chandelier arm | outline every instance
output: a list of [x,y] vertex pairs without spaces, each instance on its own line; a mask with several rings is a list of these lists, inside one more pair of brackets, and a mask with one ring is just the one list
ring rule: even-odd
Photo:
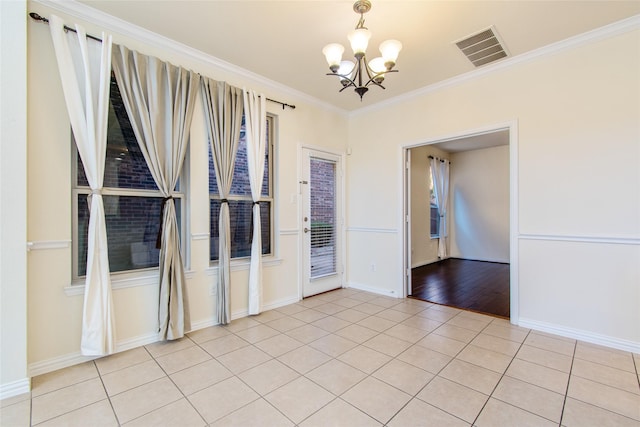
[[344,75],[336,73],[328,73],[325,75],[330,76],[336,76],[340,78],[342,78],[349,81],[349,84],[345,85],[340,91],[340,92],[346,88],[353,86],[355,87],[357,86],[355,82],[347,75]]
[[377,86],[381,87],[381,88],[385,89],[385,87],[383,86],[375,80],[377,77],[387,74],[388,73],[397,72],[400,70],[391,70],[382,72],[378,73],[375,73],[366,84],[365,86],[367,86],[372,83]]

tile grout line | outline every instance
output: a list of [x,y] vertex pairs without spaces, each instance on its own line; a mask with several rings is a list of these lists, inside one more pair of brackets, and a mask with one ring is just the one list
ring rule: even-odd
[[[177,385],[151,352],[144,346],[143,346],[145,350],[161,370],[166,378],[171,382],[182,396],[196,412],[206,424],[206,421],[197,409],[192,405],[190,400],[187,397]],[[131,422],[135,420],[140,418],[168,405],[173,404],[181,399],[176,400],[163,405],[159,408],[154,409],[146,413],[140,415],[126,422]],[[146,383],[122,392],[121,394],[142,386],[142,385],[146,385],[158,380],[157,378],[156,380],[150,381]],[[196,346],[200,347],[196,342],[192,340],[185,334],[181,339],[187,339],[192,342]],[[158,356],[161,357],[184,350],[183,348],[182,350],[178,350],[165,354]],[[110,396],[107,397],[111,400]]]
[[[505,376],[507,371],[515,359],[518,353],[524,344],[524,343],[530,334],[532,330],[529,330],[519,346],[518,349],[511,358],[509,363],[504,370],[496,384],[493,388],[487,399],[471,424],[472,426],[475,425],[490,399],[491,399],[497,388]],[[510,403],[504,402],[508,404]]]
[[[410,396],[412,396],[405,391],[398,388],[391,384],[390,384],[383,380],[382,380],[372,376],[385,366],[397,359],[397,357],[409,348],[417,344],[406,341],[405,342],[412,344],[408,348],[402,351],[397,355],[393,357],[386,355],[392,358],[370,373],[363,371],[358,368],[348,364],[347,365],[359,371],[364,373],[366,376],[352,385],[347,389],[343,391],[341,395],[337,395],[336,398],[329,402],[321,408],[320,408],[312,414],[309,415],[305,420],[312,416],[314,414],[318,412],[331,403],[336,400],[339,399],[344,402],[348,405],[352,407],[361,412],[373,420],[379,421],[371,415],[365,412],[361,409],[348,402],[341,398],[341,396],[360,384],[368,378],[373,378],[385,384]],[[364,343],[376,337],[384,334],[388,330],[398,325],[402,324],[403,321],[408,319],[403,319],[405,320],[399,322],[394,320],[395,325],[385,329],[381,331],[374,330],[361,325],[357,322],[356,323],[350,322],[352,326],[353,325],[357,325],[376,332],[376,335],[367,340],[362,343],[356,343],[356,348],[360,346],[364,346]],[[388,424],[397,414],[409,404],[422,389],[419,390],[409,399],[407,403],[406,403],[384,423],[380,423],[384,426]],[[332,359],[324,363],[313,369],[309,372],[334,360],[339,361],[337,362],[346,363],[339,360],[338,357],[332,357]],[[315,384],[321,387],[326,390],[322,385],[318,384],[310,378],[307,378],[305,373],[303,376],[311,381]],[[385,310],[382,310],[382,311],[369,315],[359,321],[359,322],[375,315]],[[393,306],[384,308],[386,310],[391,309],[400,303]],[[410,318],[417,316],[417,313],[410,315],[409,319]],[[379,351],[365,346],[365,347],[374,351]],[[352,349],[345,352],[341,353],[341,355],[346,353],[352,350]],[[344,328],[343,328],[331,333],[332,334]],[[432,332],[427,332],[426,336]],[[419,312],[425,311],[428,307],[423,310]],[[356,310],[358,310],[354,307],[350,307]],[[382,318],[386,320],[390,320],[391,319]],[[425,386],[431,381],[430,379]],[[396,338],[403,341],[401,338]],[[429,372],[425,370],[425,372],[431,373]],[[331,391],[327,390],[328,391],[333,394]],[[414,366],[410,364],[408,365]]]
[[[231,374],[253,391],[260,397],[252,401],[245,404],[229,413],[224,415],[213,422],[216,422],[232,414],[261,399],[263,400],[295,425],[297,424],[292,420],[278,408],[271,404],[261,393],[256,390],[238,375],[256,367],[261,366],[269,362],[274,360],[280,363],[282,363],[270,354],[262,350],[253,343],[249,342],[249,346],[256,348],[258,350],[263,352],[268,355],[270,359],[260,363],[257,365],[240,372],[234,373],[214,356],[211,357],[231,372]],[[266,394],[268,394],[293,382],[296,379],[293,379],[281,385],[275,389]],[[231,332],[231,334],[235,335],[242,340],[242,337],[237,336],[235,332]],[[280,335],[286,335],[284,332],[278,331]],[[268,338],[257,342],[256,343],[267,340]],[[288,337],[298,342],[300,342],[291,337]],[[289,367],[291,369],[295,372],[299,373],[293,369]],[[292,317],[288,315],[284,316]],[[257,324],[253,327],[258,326]],[[273,337],[278,336],[277,334]],[[260,323],[263,325],[265,323]],[[205,352],[207,351],[203,349]],[[290,351],[294,351],[294,349]]]
[[[96,360],[92,360],[92,362],[97,372],[106,396],[109,403],[109,405],[118,425],[119,426],[123,425],[122,424],[119,419],[118,415],[114,408],[113,403],[104,383],[104,381],[102,377],[102,374],[95,361]],[[146,347],[145,350],[146,352]]]
[[[352,385],[340,395],[336,395],[332,392],[316,382],[311,378],[307,377],[307,374],[318,368],[327,364],[334,360],[343,363],[337,358],[341,355],[346,353],[351,350],[347,350],[336,357],[326,354],[331,358],[331,359],[321,364],[308,372],[304,374],[300,374],[300,377],[303,377],[324,390],[334,395],[334,398],[328,402],[320,408],[310,414],[304,419],[300,422],[303,422],[333,402],[339,399],[344,402],[344,400],[340,397],[343,394],[347,392],[361,383],[368,378],[372,377],[374,373],[381,369],[389,363],[394,360],[396,360],[397,356],[393,357],[387,362],[381,366],[371,373],[370,374],[348,364],[347,365],[361,372],[366,375],[366,376],[361,379],[361,380],[357,382]],[[377,334],[373,337],[369,339],[371,339],[375,338],[377,336],[384,334],[384,332],[402,323],[403,322],[394,321],[395,325],[385,329],[382,331],[377,331],[373,330],[371,330]],[[328,335],[332,335],[341,336],[335,333],[339,331],[352,325],[358,324],[350,321],[346,321],[350,324],[333,332],[325,330],[323,331],[328,332]],[[393,306],[389,307],[384,307],[382,308],[384,309],[379,312],[372,314],[361,312],[368,315],[364,318],[359,321],[365,320],[365,319],[376,315],[376,314],[388,309],[393,309],[393,307],[401,303],[398,303]],[[352,407],[361,412],[370,418],[376,420],[369,414],[368,414],[359,408],[347,402],[345,402],[347,404]],[[404,391],[399,389],[396,387],[381,380],[378,380],[404,393],[409,394]],[[314,322],[324,319],[328,317],[336,317],[333,315],[328,315],[320,319],[315,320]],[[353,342],[357,345],[353,348],[359,347],[357,346],[362,346],[365,342],[361,343]],[[307,344],[302,343],[304,344],[302,345],[309,345],[314,342],[322,338],[323,337],[321,337]],[[354,307],[345,308],[345,309],[340,311],[344,311],[348,309],[355,309],[357,312],[358,310]],[[320,312],[322,312],[318,310],[314,310],[313,308],[308,308],[308,309]],[[286,333],[284,332],[280,332],[279,330],[280,334],[286,335]],[[280,388],[286,386],[286,384],[281,385],[283,386],[277,387]],[[396,414],[395,414],[388,420],[390,421]],[[311,326],[313,322],[309,322],[311,323],[306,323]],[[364,326],[360,325],[358,325],[368,329],[370,329]],[[409,317],[413,317],[417,314],[414,314]],[[293,380],[286,383],[288,384],[295,380]],[[286,315],[289,317],[294,317],[291,315]],[[272,360],[277,360],[277,358],[272,358]],[[325,353],[321,351],[321,353],[327,354],[326,353]],[[377,351],[373,349],[372,349],[370,350]],[[387,319],[385,320],[389,320],[391,319]],[[247,386],[251,387],[247,384]],[[402,407],[406,406],[406,404]],[[284,416],[288,419],[288,417]],[[411,345],[415,345],[415,342],[414,344]],[[373,377],[376,379],[378,378]],[[264,398],[263,396],[260,397]],[[378,304],[373,304],[376,305]],[[381,307],[383,306],[378,306]],[[345,319],[340,319],[343,320]]]
[[572,371],[575,358],[578,342],[577,339],[574,345],[573,354],[571,360],[571,364],[568,375],[567,385],[565,391],[562,408],[560,420],[559,422],[559,426],[562,426],[562,421],[563,421],[566,404],[569,388],[571,381]]
[[[436,373],[434,373],[434,376],[421,388],[416,393],[411,399],[390,418],[389,422],[399,414],[413,399],[417,399],[456,418],[461,420],[467,422],[458,416],[447,411],[442,408],[437,407],[428,402],[425,402],[416,396],[419,394],[432,382],[434,378],[439,377],[439,375],[452,361],[456,360],[456,357],[469,346],[474,339],[484,331],[487,327],[493,323],[493,319],[479,331],[471,331],[477,334],[459,350],[455,355],[451,356],[447,354],[441,353],[436,350],[428,349],[452,358]],[[425,337],[431,334],[441,326],[447,324],[452,319],[457,317],[464,312],[461,308],[457,310],[462,310],[454,316],[441,324],[440,326],[427,334]],[[449,337],[445,337],[455,341],[459,341]],[[451,381],[446,378],[440,377],[448,381]],[[436,335],[444,337],[443,335],[436,334]],[[467,388],[467,386],[459,384]],[[458,382],[452,381],[457,384]],[[450,326],[456,326],[455,324]],[[468,330],[470,329],[462,328]],[[430,373],[432,372],[426,371]]]
[[[87,378],[74,383],[66,385],[56,389],[51,390],[35,397],[36,399],[62,390],[70,388],[77,385],[91,381],[95,379],[99,379],[105,392],[106,399],[108,400],[113,410],[108,393],[107,393],[99,371],[95,362],[96,358],[83,363],[92,363],[96,369],[97,377]],[[95,402],[92,402],[44,420],[40,421],[37,425],[56,419],[99,402],[105,399],[102,399]],[[32,389],[29,393],[29,425],[34,427],[33,420],[33,393]],[[115,410],[114,415],[115,417]],[[116,420],[117,422],[117,415]]]

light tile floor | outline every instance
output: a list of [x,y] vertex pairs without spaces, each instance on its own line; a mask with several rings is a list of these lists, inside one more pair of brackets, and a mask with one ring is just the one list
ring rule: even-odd
[[506,320],[409,299],[394,299],[355,290],[341,289],[222,326],[195,331],[179,341],[149,345],[33,378],[31,393],[2,401],[0,426],[300,426],[509,426],[640,426],[639,355],[512,326]]

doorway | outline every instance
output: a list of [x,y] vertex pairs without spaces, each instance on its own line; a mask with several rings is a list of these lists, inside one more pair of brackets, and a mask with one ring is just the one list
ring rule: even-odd
[[303,228],[302,243],[303,247],[302,278],[302,296],[307,297],[343,287],[343,278],[342,255],[343,251],[342,238],[342,175],[341,156],[312,149],[302,148],[302,220]]
[[[407,295],[437,303],[517,319],[517,278],[516,274],[517,248],[514,244],[516,238],[517,202],[515,195],[517,170],[516,122],[509,125],[458,135],[404,148],[405,172],[405,199],[404,210],[407,220],[404,232],[405,242],[405,291]],[[430,212],[428,184],[430,173],[427,156],[451,160],[451,172],[446,236],[447,256],[441,261],[436,250],[439,236],[429,235]],[[422,199],[416,197],[416,192],[423,193]],[[421,168],[423,176],[415,172]],[[485,310],[482,302],[487,302]]]

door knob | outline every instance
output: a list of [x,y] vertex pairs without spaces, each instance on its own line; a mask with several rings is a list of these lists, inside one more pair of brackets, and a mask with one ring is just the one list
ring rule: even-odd
[[307,233],[311,230],[310,229],[305,227],[303,231],[305,232],[303,233]]

